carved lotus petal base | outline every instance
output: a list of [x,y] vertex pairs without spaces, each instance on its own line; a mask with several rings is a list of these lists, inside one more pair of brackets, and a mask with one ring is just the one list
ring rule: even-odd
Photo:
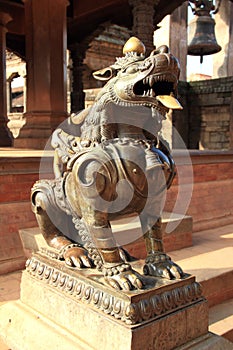
[[[0,332],[9,348],[24,350],[32,349],[43,350],[48,348],[52,349],[73,350],[95,350],[100,349],[123,350],[152,350],[156,349],[171,350],[201,349],[212,350],[213,344],[217,344],[218,348],[231,349],[223,338],[218,337],[208,332],[208,308],[206,300],[202,297],[200,287],[193,276],[186,276],[183,280],[171,281],[145,277],[148,287],[144,290],[127,292],[117,291],[104,284],[104,278],[95,269],[87,269],[77,270],[67,267],[61,262],[53,260],[36,253],[27,263],[27,267],[22,276],[20,300],[4,304],[0,308]],[[132,264],[134,269],[141,273],[143,266],[143,262],[137,261]]]
[[[194,276],[186,275],[184,279],[173,281],[167,280],[160,278],[144,276],[144,281],[145,289],[130,291],[117,291],[106,285],[102,274],[95,269],[83,269],[79,270],[65,266],[63,262],[50,259],[37,253],[32,258],[28,260],[26,270],[24,274],[30,276],[33,280],[37,280],[42,285],[47,286],[61,295],[83,304],[89,306],[99,312],[103,312],[106,314],[127,324],[132,325],[138,324],[159,318],[164,315],[168,315],[191,305],[196,304],[203,300],[200,284],[196,282]],[[132,268],[142,274],[143,262],[137,261],[132,263]]]

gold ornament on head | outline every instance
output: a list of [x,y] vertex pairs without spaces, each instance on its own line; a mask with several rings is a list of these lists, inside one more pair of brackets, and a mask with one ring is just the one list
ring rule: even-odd
[[144,44],[136,37],[131,37],[125,44],[123,48],[123,54],[125,55],[129,53],[136,53],[138,55],[145,55],[145,51],[146,51]]

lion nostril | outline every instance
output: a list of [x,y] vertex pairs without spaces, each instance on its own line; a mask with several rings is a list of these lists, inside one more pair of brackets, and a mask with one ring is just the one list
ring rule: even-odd
[[161,46],[156,50],[160,53],[169,53],[169,49],[167,45],[163,45]]
[[159,53],[157,49],[154,49],[150,54],[150,56],[153,56],[158,54]]

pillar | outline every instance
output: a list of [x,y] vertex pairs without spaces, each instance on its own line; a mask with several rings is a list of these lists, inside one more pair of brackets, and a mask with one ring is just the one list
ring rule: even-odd
[[230,107],[230,120],[229,135],[229,147],[232,151],[233,149],[233,92],[232,92]]
[[26,72],[23,76],[24,81],[23,90],[23,111],[26,111],[26,104],[27,98],[26,100],[27,96],[27,86],[26,88],[27,81],[27,77]]
[[216,21],[215,30],[216,38],[218,43],[223,49],[218,53],[213,55],[213,78],[217,78],[229,76],[233,76],[233,28],[232,24],[233,20],[233,3],[228,0],[222,0],[218,13],[215,16],[215,23]]
[[167,15],[158,25],[159,29],[154,32],[154,45],[157,47],[161,45],[165,45],[169,46],[171,52],[179,61],[181,69],[180,78],[181,81],[186,81],[187,52],[187,3],[185,3],[176,9],[171,15]]
[[[158,47],[165,44],[169,47],[171,52],[178,60],[180,64],[180,76],[179,80],[185,83],[186,79],[187,51],[187,3],[184,4],[175,9],[171,15],[167,15],[158,25],[158,29],[154,32],[154,45]],[[170,110],[167,116],[167,121],[163,122],[162,130],[162,134],[167,136],[167,141],[171,140],[169,143],[170,147],[177,148],[181,147],[180,143],[179,132],[181,133],[182,137],[185,137],[187,142],[187,109],[184,103],[186,101],[181,101],[184,108],[182,112],[180,111]],[[177,129],[178,133],[176,131],[174,134],[174,127]],[[168,135],[170,131],[170,135]]]
[[6,90],[7,106],[7,114],[8,116],[10,112],[11,114],[12,106],[12,89],[11,84],[12,80],[11,79],[7,79],[6,84]]
[[21,67],[18,72],[19,76],[23,78],[23,110],[25,113],[26,109],[26,104],[27,98],[26,100],[27,94],[27,74],[25,65]]
[[79,111],[85,108],[85,94],[83,90],[83,70],[84,68],[83,61],[85,57],[85,48],[78,44],[74,44],[70,49],[70,55],[72,62],[72,67],[71,72],[72,70],[71,85],[71,112],[77,113]]
[[7,103],[6,82],[6,33],[7,31],[6,26],[8,22],[12,20],[12,19],[9,14],[1,12],[0,13],[0,147],[7,146],[11,146],[12,142],[12,138],[10,133],[7,127]]
[[[218,78],[230,76],[233,76],[233,28],[232,24],[233,22],[233,3],[228,0],[222,0],[218,13],[215,16],[215,21],[216,23],[215,28],[215,32],[218,44],[222,47],[221,51],[213,56],[213,78]],[[229,141],[229,145],[230,149],[233,149],[233,102],[231,102],[230,107],[230,120]],[[233,99],[233,92],[232,97]]]
[[140,39],[144,44],[146,48],[146,53],[148,56],[154,48],[153,40],[154,28],[154,8],[160,0],[129,0],[129,3],[132,7],[133,19],[133,23],[132,34]]
[[67,80],[67,66],[66,59],[67,39],[66,16],[66,8],[68,4],[67,0],[24,0],[25,6],[26,55],[27,83],[26,111],[24,115],[26,120],[26,123],[20,132],[19,136],[14,143],[16,147],[40,149],[44,147],[54,129],[67,117],[67,90],[66,86]]
[[186,77],[187,55],[187,7],[187,3],[185,3],[179,7],[171,14],[170,31],[170,39],[169,46],[172,54],[179,60],[180,66],[180,81],[186,81]]

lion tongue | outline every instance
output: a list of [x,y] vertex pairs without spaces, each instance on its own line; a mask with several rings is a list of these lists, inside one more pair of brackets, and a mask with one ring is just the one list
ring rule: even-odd
[[183,108],[179,102],[176,98],[170,95],[159,95],[155,97],[160,102],[166,107],[170,109],[183,109]]

